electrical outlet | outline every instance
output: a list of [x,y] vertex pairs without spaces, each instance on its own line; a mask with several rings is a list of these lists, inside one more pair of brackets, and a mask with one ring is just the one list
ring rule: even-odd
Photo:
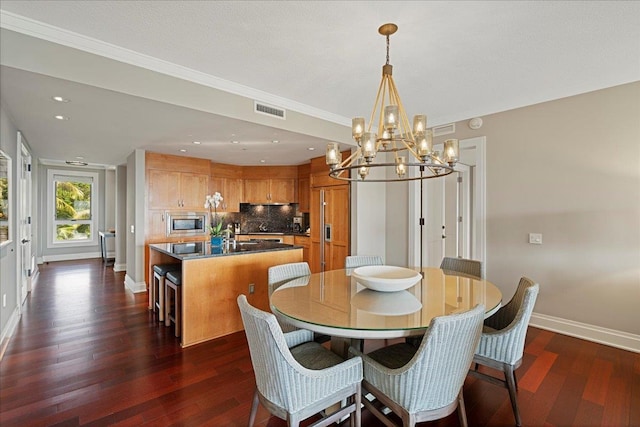
[[249,294],[254,294],[255,290],[255,286],[252,282],[252,284],[249,284]]
[[542,234],[538,233],[529,233],[529,243],[532,244],[536,244],[541,245],[542,243]]

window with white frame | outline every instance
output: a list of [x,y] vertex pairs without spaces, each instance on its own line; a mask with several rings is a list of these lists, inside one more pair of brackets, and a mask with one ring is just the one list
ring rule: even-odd
[[66,170],[57,170],[49,169],[48,174],[48,238],[49,247],[70,246],[82,246],[95,245],[96,241],[98,222],[97,214],[98,210],[98,173]]

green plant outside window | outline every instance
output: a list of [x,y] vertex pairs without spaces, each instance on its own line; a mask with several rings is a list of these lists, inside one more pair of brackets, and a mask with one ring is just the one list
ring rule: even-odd
[[92,211],[91,207],[92,193],[92,183],[69,181],[56,181],[55,186],[56,196],[55,200],[56,206],[55,212],[56,230],[56,241],[82,240],[91,239],[91,227]]

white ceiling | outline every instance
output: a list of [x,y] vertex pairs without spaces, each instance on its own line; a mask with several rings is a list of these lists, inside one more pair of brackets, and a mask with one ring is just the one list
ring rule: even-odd
[[[431,125],[438,125],[640,80],[640,2],[605,1],[430,2],[340,1],[4,1],[0,4],[2,35],[0,80],[3,104],[29,142],[36,156],[56,160],[72,160],[77,155],[94,164],[120,165],[134,148],[177,154],[182,147],[188,155],[237,164],[297,164],[322,154],[327,141],[321,132],[304,132],[304,119],[298,127],[274,119],[238,120],[242,114],[215,112],[201,104],[211,88],[262,101],[335,124],[349,126],[351,116],[369,117],[385,59],[385,40],[377,32],[378,25],[394,21],[400,30],[392,36],[390,61],[402,100],[409,115],[427,113]],[[95,67],[96,55],[116,66],[127,64],[145,68],[146,78],[133,82],[113,73],[111,66]],[[192,98],[179,101],[185,79],[204,85]],[[144,80],[155,81],[158,72],[172,77],[153,93]],[[62,106],[50,100],[54,94],[72,99]],[[57,121],[51,118],[60,111],[72,117],[67,121]],[[345,127],[342,142],[347,142],[351,132]],[[198,147],[191,140],[203,141]]]

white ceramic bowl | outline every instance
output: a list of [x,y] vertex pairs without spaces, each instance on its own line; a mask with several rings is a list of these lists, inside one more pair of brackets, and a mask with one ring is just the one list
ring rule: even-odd
[[351,274],[357,281],[357,282],[370,289],[383,292],[394,292],[404,290],[416,284],[422,278],[421,274],[411,269],[394,266],[364,266],[355,268]]

